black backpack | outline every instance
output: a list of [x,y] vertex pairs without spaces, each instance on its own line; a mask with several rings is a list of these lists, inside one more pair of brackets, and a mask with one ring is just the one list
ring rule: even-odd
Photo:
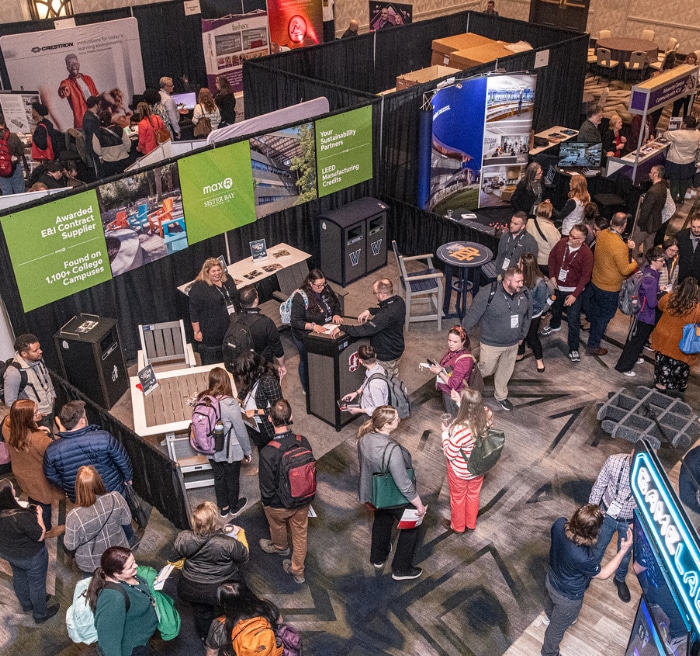
[[232,374],[234,370],[234,365],[239,356],[244,353],[250,351],[254,351],[254,345],[251,332],[252,327],[261,316],[257,314],[253,316],[253,321],[248,323],[246,320],[247,313],[232,315],[222,346],[224,366]]
[[288,509],[296,508],[309,503],[314,499],[316,491],[316,462],[311,449],[303,446],[301,435],[295,435],[295,441],[288,446],[274,439],[266,445],[281,450],[286,446],[286,450],[282,454],[278,472],[277,493],[283,506]]
[[18,391],[18,396],[28,384],[28,376],[26,371],[22,369],[21,365],[13,359],[9,359],[5,361],[0,361],[0,400],[5,404],[4,387],[4,381],[5,373],[8,367],[15,367],[20,373],[20,383]]

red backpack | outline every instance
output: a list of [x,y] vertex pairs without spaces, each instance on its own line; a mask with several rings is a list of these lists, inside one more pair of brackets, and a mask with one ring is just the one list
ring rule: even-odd
[[0,140],[0,177],[4,177],[7,178],[12,177],[15,169],[15,164],[12,160],[12,156],[8,146],[8,140],[11,133],[6,128],[4,136]]
[[[316,491],[316,462],[311,450],[303,445],[301,435],[296,435],[295,440],[282,454],[278,474],[277,493],[284,507],[290,509],[300,507],[310,502],[314,499]],[[280,451],[285,445],[274,439],[267,444]]]

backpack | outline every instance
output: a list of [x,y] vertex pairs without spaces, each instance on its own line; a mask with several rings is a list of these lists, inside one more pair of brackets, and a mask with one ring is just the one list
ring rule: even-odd
[[[283,506],[288,509],[296,508],[311,502],[315,498],[316,488],[316,462],[311,450],[303,445],[301,435],[296,435],[294,443],[283,452],[279,466],[278,475],[277,493]],[[277,439],[273,439],[267,445],[279,450],[284,447]]]
[[630,316],[638,314],[641,309],[641,304],[639,298],[639,290],[644,274],[642,271],[637,271],[623,281],[619,295],[618,308],[623,314]]
[[308,296],[302,289],[296,289],[280,306],[280,315],[282,323],[286,325],[291,325],[291,309],[294,296],[298,293],[302,296],[306,308],[308,308]]
[[241,620],[233,627],[231,636],[233,650],[236,656],[282,656],[283,652],[282,647],[277,645],[276,635],[269,622],[265,618],[257,616],[249,619]]
[[666,200],[661,212],[662,219],[662,223],[669,221],[676,211],[676,205],[673,199],[671,194],[670,189],[667,189]]
[[12,160],[12,156],[8,146],[8,140],[11,133],[6,128],[4,136],[0,140],[0,177],[8,178],[12,176],[15,170],[15,165]]
[[260,315],[254,315],[254,320],[247,326],[243,318],[246,314],[234,314],[231,318],[223,343],[223,352],[224,366],[232,374],[235,362],[240,355],[248,351],[254,351],[254,345],[251,331],[253,326],[260,317]]
[[4,389],[4,377],[8,367],[15,367],[20,373],[20,384],[18,390],[18,396],[28,384],[28,375],[18,362],[11,358],[5,361],[0,361],[0,401],[5,404]]
[[215,431],[217,423],[221,421],[221,415],[219,402],[218,398],[206,395],[196,402],[192,416],[192,422],[190,426],[190,443],[193,449],[198,452],[206,455],[210,455],[214,454],[216,450],[215,437]]
[[[87,589],[91,581],[90,577],[79,581],[75,586],[72,605],[66,610],[66,625],[68,634],[71,640],[76,643],[92,644],[96,642],[98,638],[95,626],[95,618],[87,599]],[[121,591],[124,597],[126,612],[130,607],[130,601],[128,595],[121,584],[112,583],[108,581],[104,587]]]
[[399,418],[404,419],[410,417],[410,402],[407,388],[404,382],[395,376],[389,377],[385,374],[376,373],[369,377],[368,384],[372,379],[377,378],[385,380],[387,384],[389,392],[389,404],[397,410]]
[[295,627],[285,623],[279,623],[277,626],[277,637],[278,643],[281,642],[283,649],[282,656],[303,656],[303,647],[301,635]]
[[488,428],[483,436],[477,440],[468,460],[460,447],[460,451],[467,464],[467,468],[472,475],[477,476],[483,475],[491,469],[497,462],[500,458],[505,441],[505,435],[503,431],[497,430],[492,428]]

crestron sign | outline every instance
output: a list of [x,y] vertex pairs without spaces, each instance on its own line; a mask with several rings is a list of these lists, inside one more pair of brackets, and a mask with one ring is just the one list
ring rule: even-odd
[[683,515],[679,510],[679,502],[669,483],[665,474],[652,454],[645,452],[638,452],[634,455],[631,472],[631,487],[639,512],[648,528],[667,571],[672,579],[686,613],[696,632],[700,632],[700,552],[694,536],[690,530]]

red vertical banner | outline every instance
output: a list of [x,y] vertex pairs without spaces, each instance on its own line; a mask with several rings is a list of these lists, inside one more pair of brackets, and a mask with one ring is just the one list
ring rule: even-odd
[[304,46],[315,45],[323,42],[323,13],[322,0],[268,0],[268,14],[271,48],[272,53],[293,49]]

